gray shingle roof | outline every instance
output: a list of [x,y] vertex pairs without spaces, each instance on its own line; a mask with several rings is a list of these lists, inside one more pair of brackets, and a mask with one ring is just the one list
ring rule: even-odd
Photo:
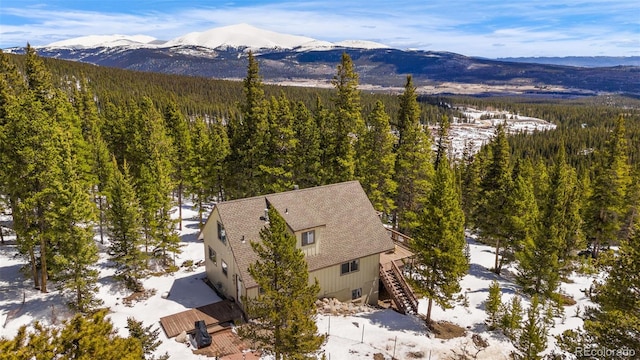
[[283,217],[292,230],[296,231],[324,225],[323,237],[319,241],[319,254],[307,257],[309,272],[355,259],[392,250],[394,245],[358,181],[351,181],[341,183],[218,203],[217,207],[242,278],[247,289],[257,285],[248,272],[248,266],[258,258],[251,248],[250,241],[260,241],[259,232],[267,223],[262,219],[267,203],[271,204]]

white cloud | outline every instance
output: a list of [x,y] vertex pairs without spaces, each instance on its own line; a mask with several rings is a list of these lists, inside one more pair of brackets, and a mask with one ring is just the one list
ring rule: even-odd
[[638,55],[638,42],[640,31],[637,2],[629,0],[610,1],[568,0],[550,3],[545,1],[503,2],[484,0],[470,2],[461,0],[439,1],[339,1],[319,2],[274,2],[270,4],[238,7],[231,4],[212,6],[189,7],[188,1],[183,10],[167,12],[149,11],[132,14],[53,9],[46,5],[26,7],[4,5],[2,17],[21,18],[26,25],[16,25],[6,21],[0,27],[0,47],[23,46],[28,40],[34,45],[42,45],[67,38],[92,34],[145,34],[161,39],[169,39],[195,31],[202,31],[215,27],[243,23],[278,32],[307,36],[327,41],[356,40],[368,40],[383,43],[393,47],[451,51],[473,56],[496,57],[508,56],[627,55]]

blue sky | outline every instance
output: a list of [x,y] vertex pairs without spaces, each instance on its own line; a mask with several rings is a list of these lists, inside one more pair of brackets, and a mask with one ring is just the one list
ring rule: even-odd
[[285,1],[269,0],[249,1],[185,0],[127,0],[0,0],[0,48],[23,46],[28,42],[36,46],[83,35],[142,34],[166,40],[195,31],[204,31],[215,27],[246,23],[267,30],[310,37],[330,41],[353,40],[371,40],[402,49],[410,48],[454,52],[466,55],[494,58],[512,56],[640,56],[640,2],[636,0],[560,0],[554,1],[488,0],[466,1],[455,0],[377,1],[326,0],[318,1]]

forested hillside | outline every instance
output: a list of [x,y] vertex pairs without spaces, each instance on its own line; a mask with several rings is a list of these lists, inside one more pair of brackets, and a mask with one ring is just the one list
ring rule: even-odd
[[[418,95],[411,76],[407,76],[402,94],[362,94],[351,58],[344,53],[328,90],[263,85],[258,63],[250,54],[246,76],[241,83],[200,78],[140,73],[41,58],[30,48],[25,56],[0,54],[0,204],[11,213],[19,247],[35,286],[43,292],[62,289],[73,311],[89,315],[101,306],[96,294],[97,273],[93,267],[98,249],[91,224],[110,237],[110,255],[119,268],[117,276],[133,290],[140,290],[140,279],[153,273],[175,269],[172,258],[181,249],[176,231],[182,224],[170,215],[186,196],[192,198],[202,218],[207,203],[358,179],[375,207],[389,225],[413,237],[410,245],[422,267],[411,284],[432,303],[446,308],[460,290],[458,282],[467,271],[464,229],[478,233],[481,240],[496,247],[494,272],[498,275],[505,264],[516,264],[518,281],[524,292],[544,301],[562,303],[557,286],[576,267],[577,251],[589,249],[590,264],[611,275],[595,286],[593,300],[600,307],[589,310],[583,331],[573,333],[566,346],[589,343],[624,346],[640,349],[640,279],[636,268],[640,262],[640,236],[638,216],[640,198],[640,101],[614,97],[559,100],[492,98],[423,98]],[[493,139],[476,154],[466,153],[462,159],[449,159],[448,128],[456,113],[452,104],[510,110],[514,113],[547,119],[558,125],[557,130],[508,136],[503,126],[498,126]],[[0,349],[18,344],[0,339]],[[438,125],[435,137],[426,124]]]

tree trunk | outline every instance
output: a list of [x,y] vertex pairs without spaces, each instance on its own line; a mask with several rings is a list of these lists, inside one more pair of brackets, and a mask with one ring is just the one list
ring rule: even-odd
[[431,324],[431,320],[432,304],[433,301],[432,298],[429,298],[428,301],[428,307],[426,317],[426,322],[428,326]]
[[499,275],[500,273],[499,259],[500,249],[500,239],[497,239],[496,242],[496,250],[495,259],[494,272]]
[[43,234],[40,234],[40,246],[41,268],[41,284],[40,288],[41,292],[45,293],[49,292],[47,290],[47,258],[46,253],[47,251],[46,240]]
[[281,339],[280,330],[278,325],[277,324],[274,333],[274,352],[275,358],[276,360],[280,360],[282,358],[281,355],[280,351],[281,343]]
[[223,187],[222,178],[220,174],[218,174],[218,189],[219,187],[218,197],[217,201],[220,202],[224,201],[223,192]]
[[101,195],[98,195],[99,199],[99,223],[100,239],[100,243],[104,245],[104,241],[103,222],[104,222],[103,217],[104,213],[103,208],[103,200]]
[[84,310],[84,306],[80,305],[82,304],[82,293],[80,287],[80,285],[77,285],[76,288],[77,306],[79,312],[84,313],[85,309]]
[[29,249],[29,258],[31,266],[32,275],[34,280],[34,287],[38,289],[40,287],[38,274],[37,269],[36,261],[34,252],[33,247]]
[[145,267],[148,268],[149,266],[149,254],[148,250],[149,244],[149,231],[147,227],[145,226],[144,234],[145,242],[144,246],[145,250]]
[[0,242],[3,246],[5,244],[3,228],[4,227],[0,226]]
[[397,221],[397,211],[398,210],[394,209],[392,215],[392,229],[394,230],[398,230]]
[[202,230],[203,228],[203,214],[202,205],[203,207],[202,200],[202,196],[198,196],[198,205],[199,223],[199,229]]
[[179,182],[178,191],[178,205],[179,217],[178,228],[181,232],[182,228],[182,199],[183,185],[182,181]]

